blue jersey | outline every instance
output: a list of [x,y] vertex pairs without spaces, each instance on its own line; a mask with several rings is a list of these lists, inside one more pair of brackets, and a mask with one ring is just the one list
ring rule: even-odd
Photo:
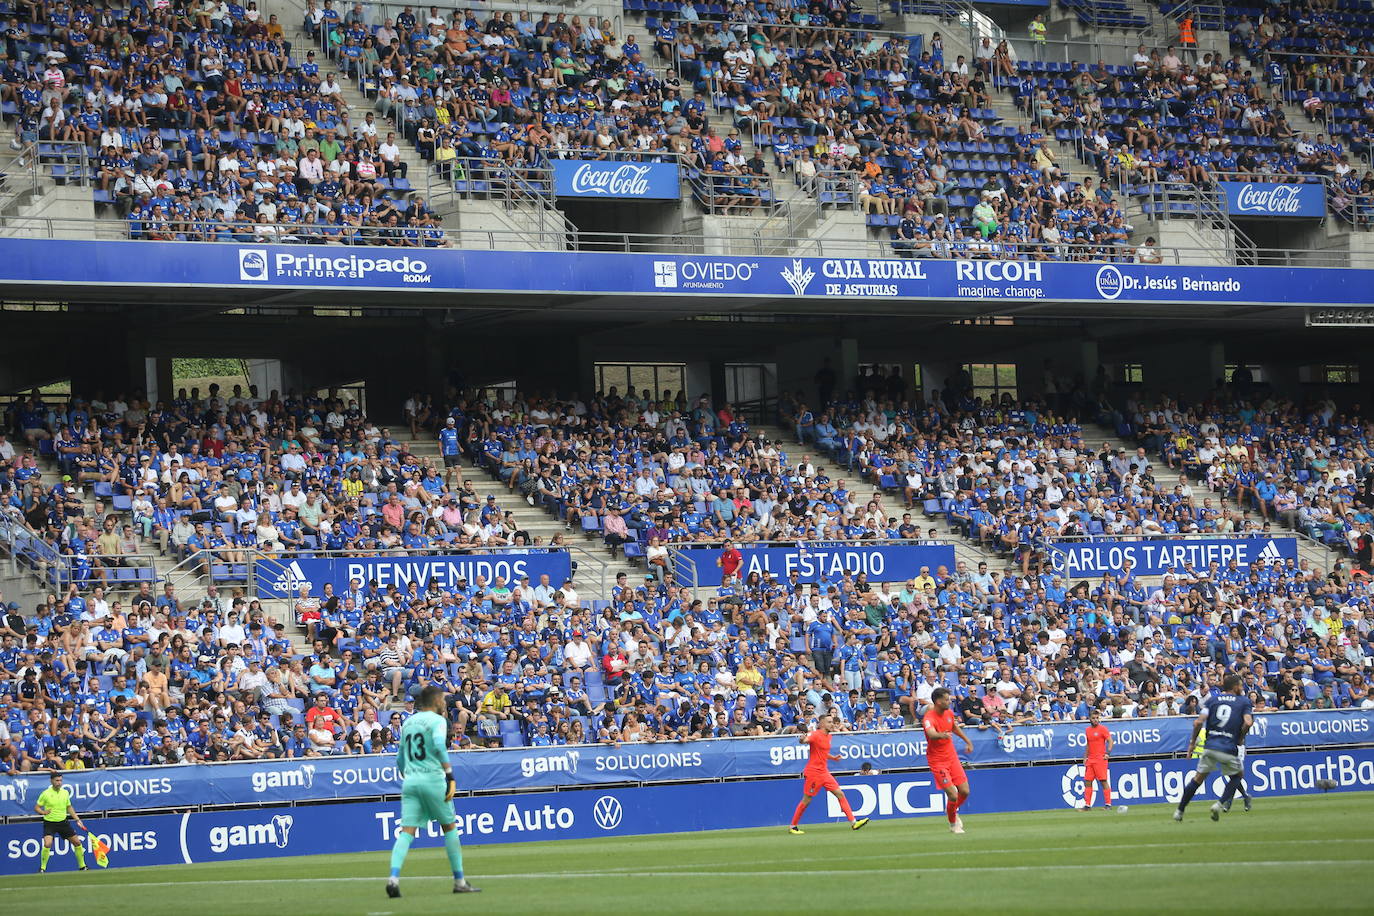
[[456,429],[446,428],[441,430],[438,437],[439,439],[441,455],[447,456],[459,454],[459,439]]
[[1206,736],[1204,748],[1234,754],[1238,752],[1241,737],[1243,733],[1245,716],[1252,713],[1252,702],[1246,697],[1227,693],[1223,693],[1206,701],[1204,705]]

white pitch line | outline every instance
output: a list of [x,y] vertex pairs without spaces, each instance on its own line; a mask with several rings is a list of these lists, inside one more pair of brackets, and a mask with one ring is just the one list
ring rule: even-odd
[[[1117,870],[1215,868],[1220,864],[1247,867],[1306,867],[1340,865],[1374,865],[1372,859],[1322,859],[1318,860],[1282,860],[1167,862],[1159,863],[1061,864],[1001,866],[966,866],[934,868],[809,870],[806,874],[838,877],[907,874],[949,875],[968,872],[991,873],[1039,871],[1083,871],[1103,869]],[[95,882],[77,885],[42,884],[8,888],[9,893],[33,890],[44,893],[54,890],[86,890],[105,891],[112,887],[129,888],[219,886],[229,880],[238,885],[273,885],[285,883],[342,883],[375,882],[380,885],[385,883],[385,877],[337,876],[333,877],[264,879],[231,879],[149,882]],[[749,870],[727,871],[699,870],[700,871],[572,872],[473,875],[475,880],[553,880],[640,877],[665,877],[750,878],[760,876],[797,876],[796,870]],[[450,876],[425,875],[406,878],[406,882],[423,881],[452,881]]]
[[[1140,849],[1175,848],[1185,843],[1181,841],[1168,843],[1124,844],[1108,844],[1088,843],[1072,846],[1035,847],[1031,850],[1024,847],[996,849],[977,849],[978,854],[998,854],[1056,852],[1079,852],[1088,850],[1107,849],[1116,851]],[[935,850],[916,850],[899,853],[824,856],[820,857],[786,858],[787,863],[827,862],[908,858],[928,858],[942,856],[968,856],[970,851],[966,849],[946,848]],[[1301,840],[1253,840],[1227,841],[1226,846],[1258,846],[1313,844],[1330,845],[1333,841],[1325,839],[1305,839]],[[733,861],[654,866],[659,870],[721,867],[737,864]],[[1340,841],[1343,846],[1352,843],[1374,843],[1374,837],[1344,840]],[[632,868],[609,870],[628,874],[636,873]]]

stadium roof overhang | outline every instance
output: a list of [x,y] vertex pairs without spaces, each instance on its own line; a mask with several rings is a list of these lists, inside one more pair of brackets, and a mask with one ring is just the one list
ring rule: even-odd
[[1255,327],[1302,327],[1306,309],[1287,305],[1179,303],[1124,304],[1043,300],[991,300],[845,299],[732,296],[674,296],[655,294],[594,295],[533,293],[368,291],[276,290],[230,288],[53,286],[0,282],[0,299],[9,302],[41,302],[100,308],[120,307],[123,312],[146,313],[160,322],[191,320],[237,309],[276,310],[356,309],[382,317],[393,310],[439,310],[462,322],[479,321],[483,324],[564,323],[589,326],[652,323],[720,315],[836,320],[853,319],[900,319],[908,331],[912,320],[927,320],[933,325],[978,318],[1009,317],[1071,320],[1107,334],[1155,330],[1161,325],[1240,324]]

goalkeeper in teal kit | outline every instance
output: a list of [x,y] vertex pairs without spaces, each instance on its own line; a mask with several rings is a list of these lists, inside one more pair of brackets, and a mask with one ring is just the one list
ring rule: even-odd
[[402,726],[396,767],[403,778],[401,827],[392,850],[390,874],[386,888],[389,897],[400,897],[399,875],[405,859],[419,829],[431,821],[442,825],[446,850],[454,878],[453,893],[472,893],[480,891],[465,880],[463,869],[461,843],[452,802],[456,789],[447,749],[448,725],[445,715],[445,695],[439,687],[427,686],[421,690],[416,703],[418,710]]

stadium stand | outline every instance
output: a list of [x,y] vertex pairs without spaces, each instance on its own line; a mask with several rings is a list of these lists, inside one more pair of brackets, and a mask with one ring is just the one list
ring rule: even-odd
[[[10,604],[0,654],[7,742],[0,757],[12,771],[41,766],[53,756],[94,766],[389,751],[412,694],[430,682],[452,690],[462,741],[511,746],[780,732],[829,706],[857,729],[906,727],[912,705],[940,683],[957,690],[965,723],[984,729],[1083,717],[1093,705],[1116,717],[1188,713],[1224,670],[1241,670],[1259,709],[1368,706],[1370,536],[1362,421],[1321,406],[1306,412],[1276,401],[1257,411],[1237,390],[1215,403],[1109,406],[1076,392],[1058,402],[982,404],[956,382],[932,403],[908,402],[900,381],[871,375],[816,415],[790,398],[782,408],[803,446],[835,456],[834,472],[758,434],[726,404],[610,392],[587,403],[530,398],[456,401],[439,411],[414,398],[409,419],[422,437],[454,420],[473,468],[451,488],[431,459],[419,459],[347,403],[308,398],[186,395],[151,408],[136,400],[16,401],[5,416],[19,446],[0,480],[6,499],[7,544],[51,578],[52,594],[33,611]],[[605,600],[581,600],[573,583],[488,583],[300,597],[287,613],[267,611],[233,574],[236,550],[420,551],[526,539],[501,502],[524,498],[643,565],[620,574]],[[663,544],[921,537],[925,515],[990,548],[981,561],[879,584],[846,574],[813,589],[756,575],[711,590],[683,587],[661,560]],[[1102,532],[1146,536],[1193,531],[1254,532],[1280,522],[1352,551],[1358,575],[1321,573],[1307,563],[1177,572],[1157,583],[1124,577],[1072,584],[1036,562],[1047,536]],[[196,591],[239,581],[235,593],[190,597],[156,574],[127,576],[145,544],[188,555],[202,568]],[[1079,413],[1138,444],[1136,453],[1086,446]],[[482,704],[499,685],[511,706]]]
[[[1374,487],[1361,412],[1257,390],[1239,377],[1192,401],[1113,397],[1102,378],[1022,397],[980,398],[968,374],[956,371],[941,391],[910,389],[900,375],[862,375],[848,391],[786,394],[769,416],[705,395],[605,390],[588,399],[517,390],[416,393],[396,434],[345,396],[211,389],[148,401],[141,393],[15,396],[0,439],[0,546],[45,592],[33,607],[7,602],[0,632],[0,766],[4,772],[391,751],[414,694],[431,683],[450,691],[459,747],[615,743],[790,732],[825,708],[858,730],[903,729],[936,685],[954,689],[966,725],[999,731],[1046,721],[1188,714],[1234,670],[1260,709],[1374,707],[1365,669],[1373,653]],[[673,163],[685,194],[666,235],[698,216],[743,220],[760,251],[775,220],[792,232],[844,212],[867,250],[913,258],[1159,263],[1158,226],[1178,216],[1230,226],[1214,199],[1220,180],[1321,184],[1340,224],[1363,227],[1374,207],[1374,175],[1367,169],[1374,102],[1368,71],[1374,15],[1360,2],[1217,10],[1078,0],[1047,12],[1058,26],[1116,37],[1097,59],[1055,59],[1039,13],[1015,35],[958,2],[901,0],[882,13],[852,1],[732,4],[626,0],[616,21],[573,7],[480,10],[307,2],[304,9],[230,0],[115,4],[1,0],[0,112],[14,130],[10,171],[31,170],[35,185],[87,188],[104,225],[133,240],[454,247],[483,200],[558,213],[550,172],[560,160]],[[272,602],[255,593],[250,564],[335,553],[416,555],[559,546],[621,571],[604,593],[583,579],[360,588]],[[754,574],[698,589],[670,559],[686,545],[956,540],[956,564],[881,583],[848,573],[810,586]],[[1303,537],[1305,553],[1296,561],[1067,582],[1049,561],[1049,541],[1085,537],[1265,536],[1283,528]],[[465,467],[447,468],[434,440],[453,429]],[[1182,21],[1224,37],[1204,50]],[[558,217],[558,248],[578,241]],[[853,238],[823,236],[826,255]]]

